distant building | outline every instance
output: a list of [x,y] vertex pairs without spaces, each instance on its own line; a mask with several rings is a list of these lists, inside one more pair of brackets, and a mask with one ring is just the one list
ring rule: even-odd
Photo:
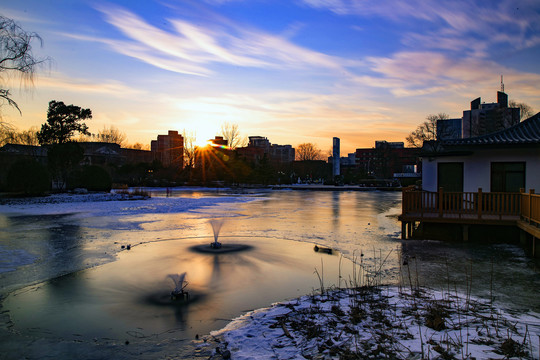
[[268,160],[276,164],[281,164],[292,163],[295,158],[295,149],[290,145],[285,145],[271,144],[269,140],[265,137],[259,136],[250,136],[249,139],[248,146],[246,147],[236,149],[239,155],[244,157],[248,162],[257,163],[263,158],[266,153]]
[[[113,143],[95,142],[76,142],[83,150],[83,158],[79,165],[98,165],[106,168],[110,165],[116,167],[128,164],[147,163],[151,163],[154,158],[152,151],[122,148],[117,144]],[[0,172],[0,184],[5,183],[7,174],[12,165],[18,161],[33,159],[42,164],[46,165],[48,161],[48,146],[37,146],[14,144],[7,144],[0,148],[0,168],[6,170]]]
[[215,138],[209,140],[209,143],[214,146],[223,146],[227,147],[228,145],[228,140],[224,139],[224,137],[220,136],[215,136]]
[[[348,168],[356,168],[356,153],[350,153],[346,156],[340,157],[340,167],[341,169]],[[328,162],[329,164],[333,164],[333,156],[329,156],[328,158]]]
[[501,91],[497,91],[497,103],[482,103],[480,97],[471,102],[470,110],[464,110],[462,118],[438,120],[436,126],[436,136],[437,140],[447,140],[474,137],[492,133],[514,126],[520,122],[520,108],[508,108],[508,95]]
[[151,140],[151,151],[154,155],[154,158],[162,163],[166,167],[175,166],[173,167],[183,168],[184,150],[184,139],[177,131],[169,130],[167,135],[158,135],[157,140]]
[[520,108],[508,108],[508,96],[505,92],[497,91],[497,103],[481,103],[480,97],[471,102],[471,109],[463,112],[462,125],[462,138],[468,138],[488,134],[508,128],[517,124],[520,122]]
[[392,179],[394,174],[411,173],[419,174],[420,170],[420,165],[419,155],[420,149],[416,148],[405,148],[403,142],[398,142],[376,141],[374,148],[360,148],[356,150],[355,160],[357,168],[364,171],[369,176],[373,176],[377,178]]
[[122,153],[121,148],[119,144],[112,143],[94,142],[79,142],[78,144],[84,149],[83,158],[81,162],[82,165],[103,165],[107,164],[116,165],[121,165],[125,162],[125,158]]
[[462,118],[457,118],[453,119],[437,120],[436,127],[436,134],[437,140],[458,139],[462,137]]
[[294,161],[295,157],[295,149],[290,145],[282,145],[272,144],[270,151],[270,160],[279,163],[290,163]]
[[382,140],[384,141],[375,141],[375,148],[377,149],[390,148],[395,149],[399,149],[404,148],[404,143],[402,142],[389,142]]
[[269,141],[266,137],[258,136],[250,136],[249,139],[248,145],[247,147],[264,149],[263,150],[268,153],[272,144]]
[[334,136],[333,141],[333,163],[332,161],[333,176],[335,177],[340,175],[340,139]]

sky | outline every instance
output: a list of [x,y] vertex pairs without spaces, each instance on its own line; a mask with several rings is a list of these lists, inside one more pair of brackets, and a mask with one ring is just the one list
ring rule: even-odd
[[129,143],[146,143],[171,129],[195,134],[199,145],[218,134],[224,123],[237,124],[243,136],[266,136],[272,144],[314,143],[325,152],[331,149],[332,137],[340,137],[342,155],[363,147],[373,147],[376,140],[401,141],[431,114],[446,113],[452,118],[461,117],[474,98],[481,97],[484,102],[495,102],[503,74],[505,90],[510,99],[530,105],[537,113],[540,109],[540,3],[536,0],[226,0],[109,0],[20,0],[16,1],[0,0],[0,14],[17,21],[24,30],[39,34],[44,43],[33,42],[33,56],[51,59],[40,67],[32,84],[23,83],[12,77],[3,77],[22,113],[3,105],[2,116],[21,131],[45,123],[48,102],[54,100],[91,109],[94,117],[86,123],[92,133],[113,125],[126,134]]

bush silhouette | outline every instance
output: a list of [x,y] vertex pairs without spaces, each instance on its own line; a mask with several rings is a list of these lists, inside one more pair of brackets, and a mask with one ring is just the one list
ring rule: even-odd
[[111,177],[107,171],[103,168],[94,164],[89,166],[85,166],[72,172],[71,173],[68,179],[68,186],[70,189],[79,188],[85,188],[90,191],[110,191],[112,186],[112,181]]
[[22,160],[24,161],[19,161],[13,164],[10,168],[7,175],[7,187],[10,192],[21,192],[26,195],[39,195],[51,189],[51,184],[49,172],[47,171],[46,167],[33,160]]

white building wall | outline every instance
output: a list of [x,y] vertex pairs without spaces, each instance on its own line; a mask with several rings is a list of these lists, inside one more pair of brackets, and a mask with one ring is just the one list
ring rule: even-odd
[[530,149],[501,149],[497,150],[489,149],[475,151],[473,155],[454,157],[441,157],[429,159],[428,157],[422,159],[422,186],[425,191],[437,191],[437,171],[438,163],[459,162],[464,162],[464,192],[477,192],[479,187],[485,192],[491,192],[491,162],[526,162],[526,177],[525,181],[526,191],[530,189],[535,189],[536,193],[540,192],[540,150],[537,148]]

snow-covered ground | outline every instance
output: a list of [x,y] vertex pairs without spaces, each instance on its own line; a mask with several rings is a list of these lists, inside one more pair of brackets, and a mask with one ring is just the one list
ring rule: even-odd
[[0,214],[25,214],[44,215],[67,214],[86,214],[86,216],[119,216],[131,214],[143,214],[178,213],[197,210],[201,208],[234,202],[252,201],[254,198],[221,195],[198,197],[191,198],[187,197],[146,197],[139,195],[132,195],[113,192],[109,193],[69,194],[56,194],[43,197],[7,199],[0,202]]
[[487,302],[468,296],[417,289],[379,286],[328,291],[322,294],[305,296],[291,301],[275,304],[269,308],[257,310],[246,314],[231,322],[227,327],[211,334],[217,343],[216,354],[238,360],[259,359],[379,359],[383,358],[404,359],[537,359],[539,349],[540,325],[539,314],[510,314],[497,309]]

